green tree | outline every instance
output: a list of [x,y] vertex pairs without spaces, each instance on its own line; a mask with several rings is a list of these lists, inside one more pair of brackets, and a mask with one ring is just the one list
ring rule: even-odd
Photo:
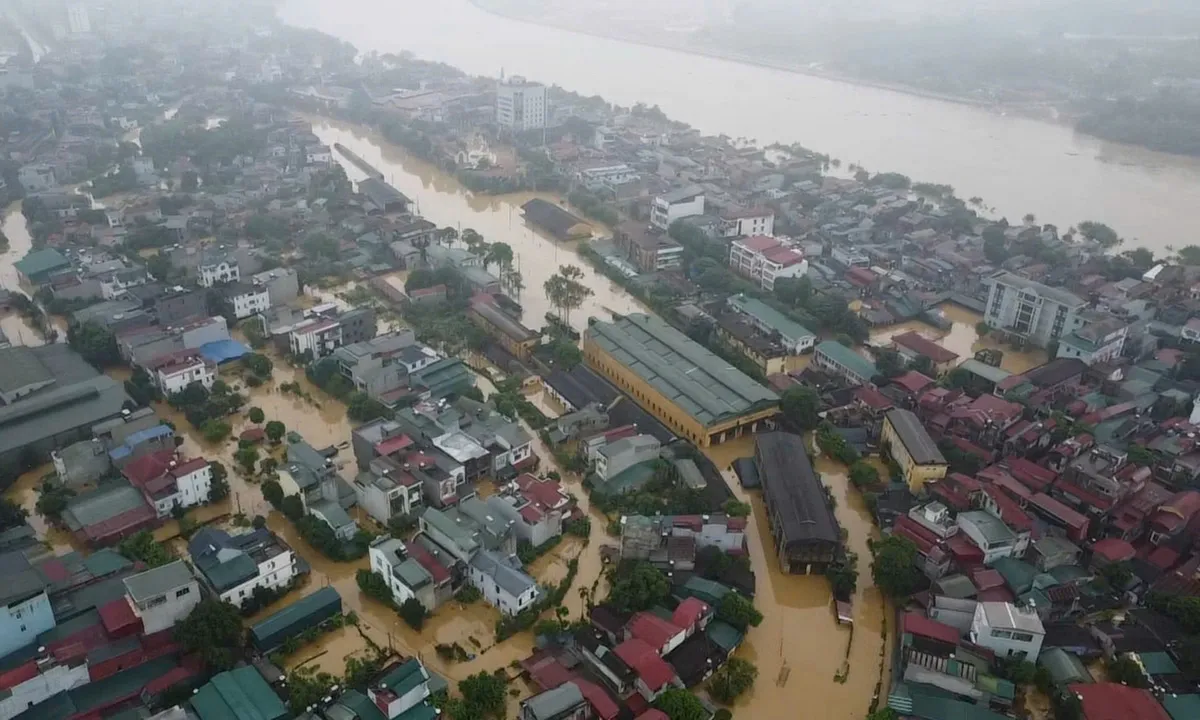
[[1128,655],[1119,655],[1108,662],[1106,668],[1108,679],[1112,682],[1118,682],[1136,688],[1145,688],[1149,687],[1149,682],[1139,663]]
[[484,672],[479,672],[459,682],[458,688],[466,705],[480,713],[480,717],[502,719],[506,715],[507,692],[504,680],[495,674]]
[[122,540],[118,547],[118,553],[131,560],[144,562],[151,568],[162,566],[176,559],[165,544],[159,543],[149,531],[144,530]]
[[[305,516],[305,510],[302,499],[297,495],[285,495],[280,504],[280,511],[287,517],[294,522],[298,521]],[[322,522],[321,526],[326,526]]]
[[248,412],[248,416],[251,422],[257,424],[262,423],[265,419],[265,413],[260,407],[251,407]]
[[219,442],[229,436],[231,432],[231,427],[228,423],[221,420],[213,419],[204,421],[201,425],[200,431],[206,441],[212,443]]
[[[269,378],[273,370],[273,362],[266,356],[259,353],[252,353],[243,358],[243,364],[249,371],[263,378]],[[254,325],[257,323],[251,322],[246,325]]]
[[20,506],[7,498],[0,498],[0,531],[4,531],[23,524],[28,516],[28,512]]
[[820,421],[818,414],[821,408],[821,401],[819,395],[813,388],[803,385],[799,385],[788,388],[781,397],[781,410],[785,418],[796,428],[800,430],[810,430],[816,428]]
[[211,475],[211,480],[208,498],[208,502],[218,502],[228,497],[230,491],[230,487],[227,481],[228,472],[222,462],[213,460],[209,464]]
[[175,639],[187,652],[196,653],[202,658],[211,670],[218,671],[231,669],[240,656],[243,645],[243,626],[239,611],[232,605],[212,598],[203,600],[193,608],[190,614],[175,626]]
[[893,378],[903,374],[905,372],[905,368],[903,360],[897,351],[885,348],[875,351],[875,364],[878,370],[879,374],[887,378]]
[[629,613],[650,609],[667,598],[670,591],[670,583],[666,576],[651,564],[643,561],[635,561],[619,568],[612,580],[607,601],[620,612]]
[[730,592],[722,598],[717,608],[716,617],[740,630],[744,631],[751,626],[758,626],[763,620],[763,614],[755,608],[752,601],[736,592]]
[[53,480],[46,480],[41,485],[35,507],[37,512],[47,518],[57,520],[66,508],[70,498],[75,496],[75,491]]
[[920,586],[922,574],[917,565],[919,557],[916,545],[909,539],[894,533],[880,541],[873,541],[869,544],[872,554],[872,575],[875,583],[885,595],[896,599],[905,597],[916,591]]
[[278,444],[286,433],[286,427],[284,422],[273,420],[266,423],[264,430],[266,435],[273,444]]
[[854,487],[860,490],[870,489],[878,486],[880,482],[879,472],[876,467],[865,461],[859,460],[850,466],[849,473],[849,478]]
[[1079,234],[1088,239],[1097,242],[1104,250],[1111,250],[1124,242],[1112,228],[1102,223],[1091,221],[1085,221],[1080,223],[1077,227]]
[[737,698],[752,687],[758,674],[758,669],[751,663],[738,657],[734,657],[729,659],[725,666],[715,673],[709,683],[709,690],[715,700],[727,705],[732,704]]
[[1200,246],[1194,245],[1189,245],[1182,248],[1178,251],[1178,256],[1181,263],[1186,265],[1193,266],[1200,265]]
[[654,707],[667,715],[670,720],[708,720],[709,714],[698,698],[687,690],[679,688],[671,688],[662,693],[653,703]]
[[259,457],[258,449],[253,446],[246,446],[238,449],[234,454],[234,458],[243,468],[248,473],[253,473],[254,469]]
[[295,716],[304,713],[308,707],[320,704],[323,698],[329,694],[334,685],[338,682],[338,678],[329,673],[316,670],[314,666],[300,666],[287,674],[288,699],[288,708]]
[[731,498],[724,503],[722,507],[723,512],[728,516],[733,517],[748,517],[752,511],[752,506],[748,503],[742,502]]
[[353,390],[346,398],[347,408],[347,416],[352,420],[359,422],[366,422],[389,415],[386,407],[365,393]]
[[420,601],[414,598],[409,598],[399,607],[399,613],[402,619],[413,629],[419,631],[421,630],[428,615],[427,611]]
[[584,275],[583,271],[579,267],[572,265],[561,265],[558,273],[550,277],[544,284],[544,290],[547,298],[556,309],[559,316],[565,323],[569,324],[571,311],[581,306],[584,300],[595,293],[581,281]]
[[68,327],[68,342],[71,348],[77,352],[91,364],[101,369],[115,366],[121,363],[121,359],[114,334],[107,328],[91,321],[80,324],[76,323]]
[[514,254],[512,248],[508,244],[501,242],[490,244],[484,259],[485,267],[489,267],[493,264],[497,265],[500,270],[500,276],[503,278],[511,267],[514,259]]
[[283,498],[283,491],[279,483],[274,480],[268,480],[263,482],[261,488],[264,497],[273,507],[280,508]]
[[356,582],[363,593],[389,606],[394,606],[394,598],[387,581],[382,576],[367,569],[359,569],[356,574]]

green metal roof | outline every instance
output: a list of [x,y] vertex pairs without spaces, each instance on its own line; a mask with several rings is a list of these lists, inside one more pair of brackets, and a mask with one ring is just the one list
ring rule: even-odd
[[[226,562],[216,562],[200,568],[214,588],[219,592],[223,592],[239,585],[256,576],[258,572],[258,564],[249,556],[244,553],[240,553]],[[211,557],[216,558],[215,552]]]
[[731,652],[739,646],[744,638],[744,633],[743,633],[727,623],[719,621],[714,621],[707,626],[706,633],[710,640],[727,652]]
[[693,576],[679,588],[678,594],[683,597],[695,597],[708,603],[715,607],[723,597],[733,591],[725,585],[697,576]]
[[70,263],[61,253],[51,247],[28,252],[22,259],[14,263],[14,267],[21,273],[27,277],[31,277],[61,268],[69,267]]
[[1005,557],[997,560],[993,563],[992,567],[999,572],[1012,592],[1018,595],[1028,592],[1033,587],[1033,581],[1037,573],[1036,569],[1027,563],[1010,557]]
[[755,298],[739,294],[728,299],[729,306],[744,314],[751,316],[763,327],[778,332],[782,338],[795,342],[807,337],[816,338],[814,333],[769,305]]
[[132,567],[133,563],[118,552],[111,549],[102,549],[83,558],[82,562],[89,572],[98,577],[112,574],[128,567]]
[[200,720],[277,720],[287,717],[288,713],[282,702],[254,667],[246,666],[218,674],[207,684],[200,688],[189,701]]
[[323,610],[330,605],[341,606],[341,597],[333,587],[326,586],[267,617],[250,628],[250,633],[260,642],[287,628],[310,614]]
[[1179,695],[1167,694],[1162,699],[1162,705],[1173,720],[1193,720],[1200,717],[1200,694]]
[[438,717],[439,713],[433,706],[427,703],[415,706],[399,714],[394,720],[433,720]]
[[377,681],[382,685],[385,685],[398,696],[402,697],[407,693],[425,683],[427,678],[421,662],[415,658],[410,659],[397,665]]
[[1150,652],[1138,653],[1138,657],[1146,673],[1151,676],[1164,675],[1179,674],[1180,671],[1169,654],[1162,651]]
[[858,376],[869,379],[879,374],[875,364],[839,342],[833,341],[826,341],[816,345],[816,352],[826,356],[838,364],[845,367]]
[[1040,653],[1037,661],[1038,665],[1046,668],[1056,686],[1062,687],[1077,683],[1090,683],[1094,681],[1080,658],[1062,648],[1054,647]]
[[656,316],[633,313],[614,322],[596,322],[587,329],[588,336],[599,348],[637,375],[702,425],[709,426],[778,404],[778,396]]
[[337,702],[356,715],[358,720],[388,720],[387,716],[382,713],[367,696],[356,690],[346,690]]
[[989,365],[973,358],[970,358],[961,363],[958,367],[993,383],[998,383],[1010,377],[1012,373],[997,367]]

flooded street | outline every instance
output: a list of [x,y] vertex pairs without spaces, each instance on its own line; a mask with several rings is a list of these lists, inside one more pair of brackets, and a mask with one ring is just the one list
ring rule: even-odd
[[[588,316],[608,318],[610,309],[619,313],[646,311],[638,301],[609,279],[597,273],[576,253],[573,243],[559,242],[526,224],[520,206],[536,196],[557,203],[560,199],[550,194],[530,192],[499,196],[471,193],[451,176],[428,163],[413,157],[402,148],[388,142],[375,132],[363,127],[317,118],[312,130],[327,144],[341,143],[381,171],[387,181],[413,200],[415,212],[441,227],[453,227],[458,230],[475,229],[488,242],[505,242],[513,248],[514,268],[521,273],[524,289],[517,299],[524,308],[523,323],[530,328],[541,328],[545,323],[544,315],[551,309],[543,290],[543,283],[564,264],[574,264],[584,272],[583,282],[596,293],[585,300],[583,306],[572,312],[571,323],[578,329],[585,327]],[[359,181],[367,175],[339,152],[334,155],[351,180]]]
[[[4,211],[3,222],[0,226],[9,244],[8,250],[0,255],[0,289],[27,294],[21,287],[14,263],[22,259],[31,249],[32,239],[28,231],[26,219],[21,212],[21,202],[14,202]],[[43,336],[22,316],[14,312],[0,313],[0,328],[12,345],[39,346],[45,343]],[[65,342],[65,328],[60,328],[60,334]]]
[[1003,352],[1001,368],[1014,373],[1023,372],[1046,362],[1047,356],[1043,350],[1035,349],[1019,351],[997,341],[990,335],[981,338],[976,328],[982,320],[982,315],[952,303],[944,303],[938,307],[953,324],[950,330],[946,332],[919,320],[873,329],[868,340],[872,344],[884,344],[892,338],[905,332],[914,331],[960,356],[959,362],[973,358],[975,353],[983,349],[995,349]]
[[[735,496],[754,505],[748,528],[751,563],[757,577],[756,607],[765,615],[762,625],[751,629],[737,655],[756,664],[760,673],[754,688],[733,707],[735,717],[758,718],[797,717],[834,720],[862,720],[878,682],[886,607],[882,597],[871,583],[867,538],[878,536],[860,493],[850,487],[844,466],[824,458],[814,458],[814,465],[836,500],[836,515],[846,535],[847,548],[858,554],[859,581],[854,600],[854,629],[836,624],[829,583],[823,576],[783,575],[773,551],[761,493],[744,491],[728,467],[735,458],[753,455],[753,437],[748,437],[708,449],[707,453],[722,470]],[[834,678],[848,660],[849,673],[841,683]],[[797,714],[797,701],[811,699],[803,714]]]

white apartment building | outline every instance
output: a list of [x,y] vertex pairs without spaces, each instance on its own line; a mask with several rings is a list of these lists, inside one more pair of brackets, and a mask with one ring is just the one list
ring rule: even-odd
[[327,319],[313,318],[304,321],[293,328],[289,334],[289,347],[291,352],[298,356],[311,352],[313,360],[321,359],[331,354],[342,345],[342,328],[340,322],[335,319]]
[[468,563],[469,580],[483,595],[485,600],[506,615],[515,615],[528,608],[537,601],[539,593],[536,581],[520,569],[515,557],[503,556],[489,550],[478,550]]
[[198,382],[207,389],[211,389],[216,379],[216,367],[196,351],[192,350],[169,355],[156,361],[151,369],[154,382],[164,395],[170,395],[181,391],[194,382]]
[[[986,512],[976,510],[957,514],[956,522],[958,527],[984,554],[984,564],[989,566],[998,559],[1017,555],[1018,538],[1016,533],[997,517]],[[1020,548],[1022,554],[1028,542],[1027,536]]]
[[198,267],[198,281],[204,287],[212,287],[219,283],[239,282],[240,278],[240,271],[236,260],[230,257],[221,257],[216,259],[208,259],[202,260]]
[[637,180],[640,176],[638,172],[628,165],[621,164],[589,168],[581,170],[576,174],[580,183],[589,190],[596,191],[612,185],[620,185]]
[[807,273],[808,263],[800,252],[784,245],[778,238],[757,235],[731,242],[729,266],[736,273],[755,282],[765,290],[772,291],[777,279],[801,277]]
[[329,165],[333,160],[333,156],[330,147],[326,145],[317,145],[306,148],[306,162],[310,165]]
[[1082,324],[1075,332],[1061,336],[1056,357],[1079,358],[1089,365],[1108,362],[1121,357],[1124,345],[1128,335],[1129,325],[1126,321],[1098,310],[1086,310],[1078,314]]
[[983,321],[992,327],[1022,337],[1035,346],[1044,348],[1050,343],[1077,331],[1084,323],[1080,314],[1087,304],[1085,300],[1063,289],[1051,287],[1006,271],[1000,271],[985,280],[989,293]]
[[231,289],[227,296],[233,308],[234,314],[237,319],[243,319],[267,311],[271,306],[270,294],[267,287],[260,285],[248,285],[240,284]]
[[171,628],[188,615],[201,599],[199,584],[186,563],[180,559],[171,563],[125,578],[126,595],[135,613],[142,621],[145,634],[149,635]]
[[691,185],[655,197],[651,209],[651,224],[662,230],[667,230],[673,222],[683,218],[703,214],[705,206],[705,201],[702,187]]
[[976,607],[970,631],[971,641],[977,645],[991,649],[1001,658],[1017,657],[1029,662],[1035,662],[1039,656],[1045,633],[1043,623],[1034,608],[1018,607],[1006,602],[979,602]]
[[723,225],[723,237],[773,236],[775,215],[773,211],[765,208],[750,208],[741,210],[727,212],[722,214]]
[[221,530],[205,528],[192,537],[188,544],[189,552],[196,567],[205,577],[210,588],[223,601],[239,607],[252,596],[255,588],[276,589],[288,587],[296,576],[294,551],[269,530],[264,528],[232,536]]
[[167,475],[174,480],[176,493],[163,499],[169,503],[166,514],[170,514],[171,510],[177,505],[186,508],[193,507],[207,502],[211,488],[212,474],[211,467],[208,461],[203,458],[195,458],[169,468]]
[[499,126],[518,132],[546,127],[547,112],[546,97],[546,88],[539,83],[531,82],[520,76],[513,76],[506,80],[502,78],[497,84],[496,93],[496,119]]

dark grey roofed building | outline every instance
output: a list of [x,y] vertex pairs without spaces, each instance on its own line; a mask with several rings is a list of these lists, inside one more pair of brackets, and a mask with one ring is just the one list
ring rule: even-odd
[[946,460],[937,446],[914,413],[904,409],[893,409],[886,414],[887,420],[895,430],[898,438],[914,461],[919,465],[940,464],[945,464]]
[[804,574],[822,572],[837,556],[841,543],[841,534],[822,484],[814,471],[801,436],[780,432],[769,432],[756,437],[755,460],[763,491],[763,498],[776,551],[782,568],[788,572]]
[[0,412],[0,471],[16,471],[27,461],[37,464],[48,459],[50,452],[89,437],[94,424],[120,416],[127,404],[132,404],[121,385],[111,378],[98,372],[65,344],[51,344],[40,347],[15,347],[0,349]]

